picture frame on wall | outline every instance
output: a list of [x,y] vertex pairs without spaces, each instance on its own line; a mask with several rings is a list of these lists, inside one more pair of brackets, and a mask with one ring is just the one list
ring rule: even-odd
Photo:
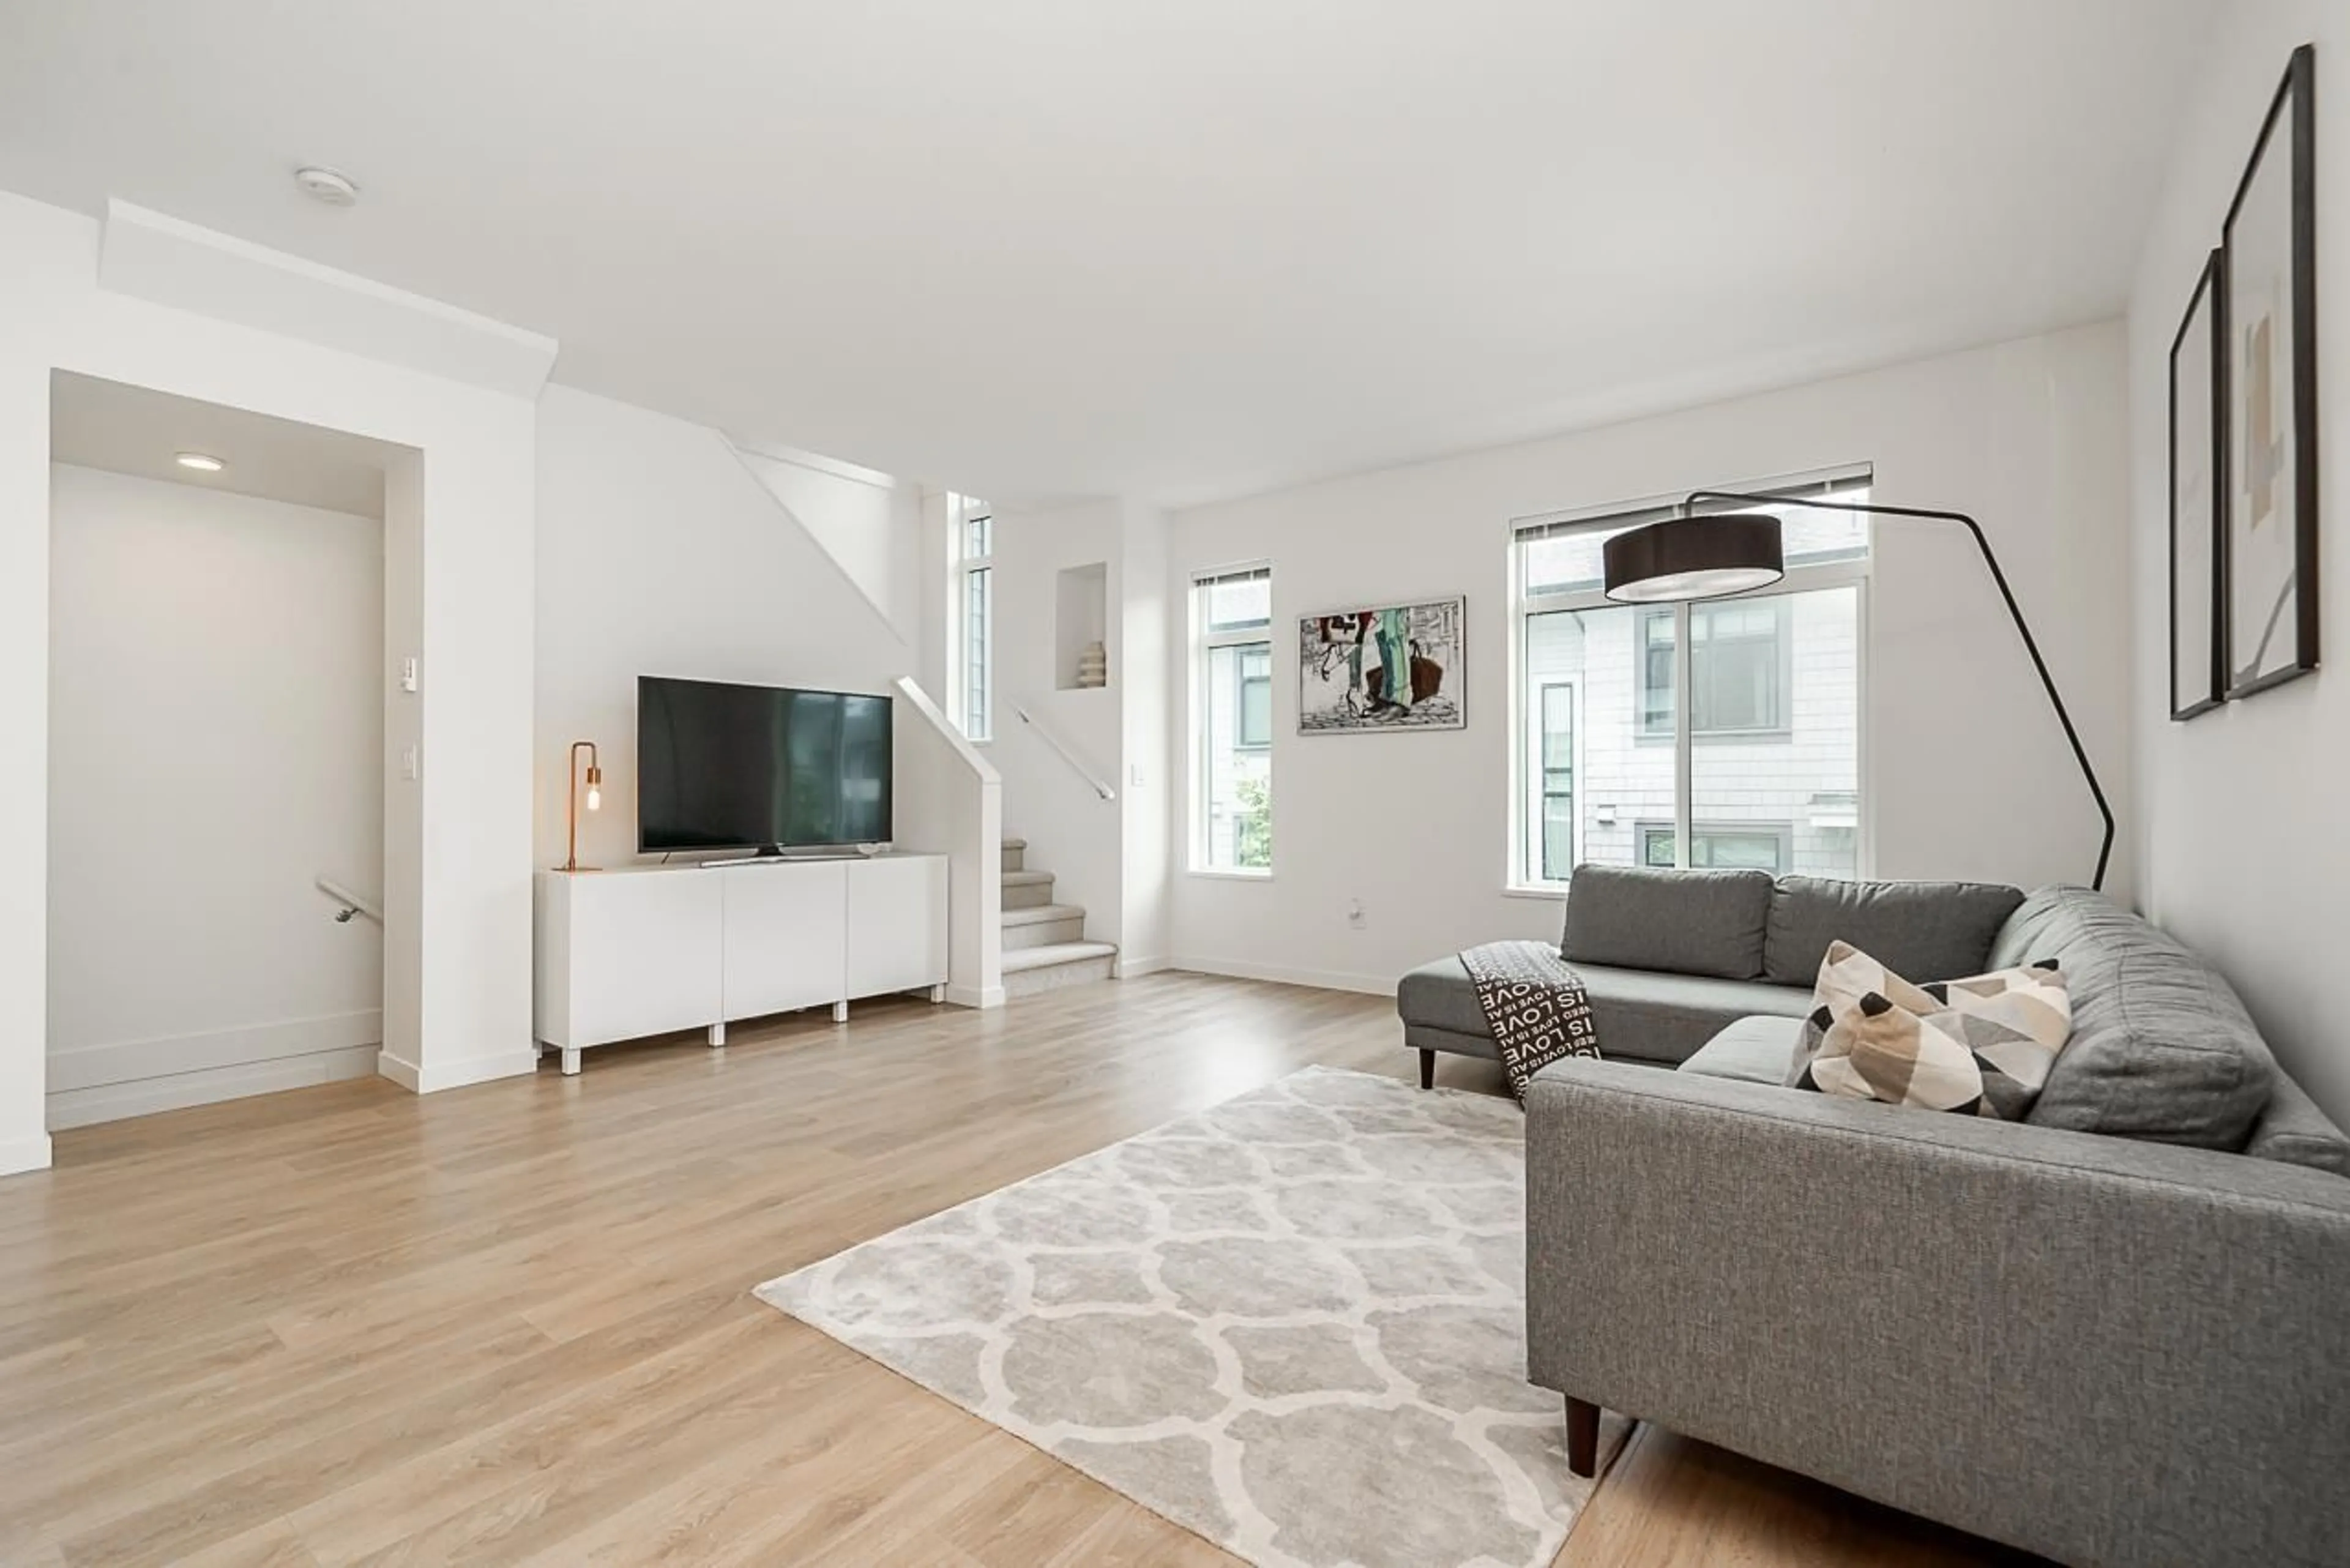
[[1299,620],[1298,731],[1301,734],[1358,733],[1465,729],[1465,597],[1357,607],[1305,617]]
[[2226,500],[2221,566],[2225,696],[2240,699],[2315,670],[2319,654],[2317,382],[2314,48],[2304,46],[2295,50],[2258,138],[2224,224],[2221,313],[2228,343],[2223,359]]
[[2227,439],[2221,416],[2226,405],[2225,361],[2226,348],[2224,252],[2214,249],[2199,274],[2169,353],[2168,465],[2170,717],[2184,722],[2218,706],[2225,700],[2225,656],[2220,639],[2222,618],[2220,560],[2223,538]]

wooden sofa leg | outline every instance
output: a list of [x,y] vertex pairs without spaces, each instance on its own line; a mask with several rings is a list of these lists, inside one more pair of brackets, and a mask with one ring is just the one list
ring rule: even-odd
[[1600,1409],[1594,1404],[1568,1397],[1565,1401],[1566,1439],[1568,1469],[1575,1476],[1588,1478],[1595,1474]]
[[1420,1087],[1424,1090],[1433,1088],[1436,1054],[1433,1050],[1422,1048],[1419,1051],[1420,1079]]

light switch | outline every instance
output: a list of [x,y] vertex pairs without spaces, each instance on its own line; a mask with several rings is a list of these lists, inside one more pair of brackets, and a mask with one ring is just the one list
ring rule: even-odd
[[419,661],[413,655],[402,660],[400,680],[400,688],[404,692],[415,693],[420,690],[419,672]]
[[401,763],[404,778],[411,781],[418,780],[421,776],[419,749],[411,744],[403,750]]

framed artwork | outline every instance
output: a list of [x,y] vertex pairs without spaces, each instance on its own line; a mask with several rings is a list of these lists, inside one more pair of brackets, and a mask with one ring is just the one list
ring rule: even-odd
[[2227,443],[2224,469],[2226,503],[2222,567],[2226,696],[2245,697],[2316,669],[2319,637],[2316,304],[2314,142],[2314,51],[2305,45],[2294,52],[2225,221],[2222,272]]
[[1353,608],[1300,618],[1298,729],[1301,734],[1465,729],[1465,597],[1455,597],[1420,602]]
[[2220,415],[2226,404],[2224,354],[2227,347],[2223,252],[2213,250],[2198,279],[2169,354],[2168,440],[2170,597],[2169,602],[2170,717],[2187,721],[2220,704],[2225,694],[2220,573],[2226,439]]

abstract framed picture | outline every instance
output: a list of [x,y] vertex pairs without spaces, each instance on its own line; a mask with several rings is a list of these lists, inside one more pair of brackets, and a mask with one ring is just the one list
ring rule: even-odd
[[2226,389],[2225,527],[2221,562],[2226,696],[2242,698],[2315,670],[2319,638],[2317,381],[2314,50],[2305,45],[2294,52],[2227,216],[2223,245],[2224,385]]
[[2225,405],[2224,358],[2226,348],[2223,252],[2213,250],[2198,278],[2169,353],[2168,472],[2170,717],[2187,721],[2220,704],[2225,691],[2220,574],[2226,440],[2220,414]]
[[1465,729],[1465,597],[1352,608],[1300,618],[1298,730],[1304,734]]

